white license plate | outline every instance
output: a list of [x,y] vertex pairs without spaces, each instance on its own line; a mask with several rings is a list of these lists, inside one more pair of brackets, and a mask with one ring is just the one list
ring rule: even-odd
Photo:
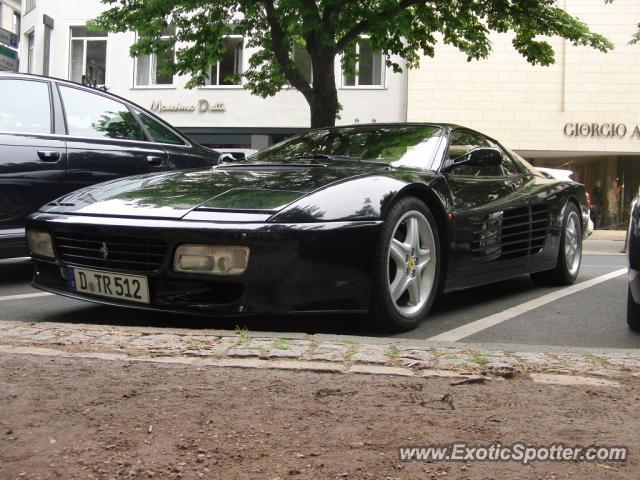
[[126,275],[117,273],[79,268],[68,268],[68,274],[71,290],[106,297],[141,303],[150,303],[149,297],[148,282],[146,277],[135,275]]

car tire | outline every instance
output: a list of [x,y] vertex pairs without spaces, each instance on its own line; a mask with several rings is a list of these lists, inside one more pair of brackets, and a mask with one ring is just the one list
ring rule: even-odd
[[532,272],[531,277],[536,284],[543,285],[570,285],[574,283],[579,273],[582,255],[582,229],[579,212],[575,205],[569,201],[566,207],[563,222],[559,249],[556,267],[554,269],[533,273]]
[[640,332],[640,305],[635,302],[632,295],[630,286],[628,287],[627,302],[627,322],[630,329],[637,332]]
[[430,209],[421,201],[414,197],[405,197],[393,205],[387,213],[375,251],[369,316],[381,330],[396,332],[405,331],[415,328],[427,315],[437,294],[442,260],[437,223]]

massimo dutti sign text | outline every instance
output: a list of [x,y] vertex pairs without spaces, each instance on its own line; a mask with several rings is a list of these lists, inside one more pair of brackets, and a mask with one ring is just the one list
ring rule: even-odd
[[640,140],[640,125],[628,125],[621,123],[585,123],[566,123],[563,128],[563,132],[566,136],[573,137],[602,138],[610,138],[614,139],[633,138]]
[[168,104],[163,103],[162,100],[153,100],[149,110],[159,113],[172,113],[181,112],[192,113],[225,112],[225,105],[220,102],[216,102],[212,103],[205,99],[201,99],[195,104],[184,104],[179,102]]

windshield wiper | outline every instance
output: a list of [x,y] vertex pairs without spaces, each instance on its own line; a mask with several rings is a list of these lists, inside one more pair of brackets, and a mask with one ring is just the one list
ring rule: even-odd
[[315,153],[311,153],[307,154],[300,154],[289,157],[285,160],[311,159],[309,160],[332,160],[336,157],[334,156],[325,154]]

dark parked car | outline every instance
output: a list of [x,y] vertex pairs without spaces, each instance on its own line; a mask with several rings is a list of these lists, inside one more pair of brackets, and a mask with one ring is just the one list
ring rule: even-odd
[[640,200],[639,195],[636,195],[632,201],[631,212],[627,241],[628,269],[627,320],[629,327],[636,332],[640,332]]
[[546,177],[488,136],[459,126],[439,124],[376,124],[312,130],[257,153],[243,162],[223,163],[212,169],[138,176],[64,196],[30,216],[27,231],[37,270],[34,285],[46,291],[112,305],[209,314],[267,314],[327,312],[368,312],[373,321],[388,329],[401,330],[415,327],[427,315],[436,294],[501,280],[529,272],[536,282],[566,284],[574,283],[581,265],[582,233],[588,221],[584,185]]
[[6,72],[0,72],[0,258],[28,255],[28,251],[24,235],[24,224],[26,216],[61,195],[89,185],[137,174],[207,166],[217,164],[217,153],[193,143],[150,112],[117,96],[75,83],[47,77]]

